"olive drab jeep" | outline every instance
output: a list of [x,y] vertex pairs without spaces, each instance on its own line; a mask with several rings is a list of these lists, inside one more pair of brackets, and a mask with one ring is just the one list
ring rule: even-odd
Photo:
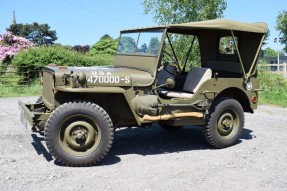
[[112,146],[115,129],[122,127],[144,127],[155,123],[169,130],[178,129],[183,126],[202,126],[206,141],[212,146],[218,148],[228,147],[236,143],[240,137],[244,127],[244,112],[252,112],[257,108],[258,96],[260,89],[257,74],[257,61],[259,52],[266,33],[268,29],[266,23],[244,23],[235,21],[218,19],[205,21],[169,25],[147,28],[131,29],[121,31],[116,55],[112,66],[85,67],[74,67],[50,65],[42,68],[40,72],[43,86],[42,95],[35,104],[25,104],[19,101],[19,106],[23,121],[28,121],[33,131],[44,132],[44,138],[48,149],[58,162],[70,166],[83,166],[92,165],[103,159]]

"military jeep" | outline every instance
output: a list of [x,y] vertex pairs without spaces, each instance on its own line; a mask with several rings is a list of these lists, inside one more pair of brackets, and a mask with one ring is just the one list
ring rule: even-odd
[[257,76],[257,61],[263,40],[268,29],[266,23],[244,23],[235,21],[218,19],[214,20],[126,30],[121,31],[116,55],[112,66],[85,67],[74,67],[51,65],[42,68],[40,72],[43,89],[42,95],[36,103],[30,104],[25,104],[19,101],[19,106],[23,120],[28,121],[34,131],[43,132],[47,147],[56,160],[67,166],[83,166],[92,165],[103,159],[112,146],[115,129],[122,127],[144,127],[155,123],[169,130],[176,130],[183,126],[198,126],[203,128],[204,136],[210,145],[217,148],[223,148],[228,147],[236,143],[242,134],[244,123],[244,112],[252,113],[257,107],[260,88]]

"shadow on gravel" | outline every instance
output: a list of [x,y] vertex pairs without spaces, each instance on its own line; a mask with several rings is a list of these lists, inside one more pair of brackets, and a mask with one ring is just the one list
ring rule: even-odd
[[[152,155],[163,154],[186,151],[195,150],[203,150],[207,149],[211,150],[215,149],[208,144],[205,139],[201,127],[193,126],[188,126],[178,130],[174,131],[168,131],[158,126],[155,125],[146,129],[140,128],[128,128],[117,130],[115,133],[115,137],[112,148],[106,157],[99,165],[109,165],[114,164],[120,161],[118,156],[127,154]],[[241,138],[234,145],[240,144],[242,140],[249,140],[253,138],[251,134],[253,131],[248,129],[244,129]]]
[[155,125],[146,129],[140,128],[130,128],[119,130],[115,132],[115,138],[112,150],[115,154],[120,155],[131,154],[150,155],[166,153],[178,152],[182,151],[195,150],[210,149],[209,145],[206,144],[202,131],[202,127],[196,127],[190,126],[180,129],[172,131],[169,131],[162,128],[159,126]]
[[255,137],[250,134],[253,132],[253,131],[249,129],[244,129],[242,134],[241,139],[250,140],[254,138]]
[[44,137],[40,136],[42,135],[35,134],[31,134],[32,138],[33,138],[33,142],[31,143],[32,145],[35,149],[38,155],[43,155],[44,158],[49,162],[53,160],[52,156],[46,149],[42,143],[43,140],[44,142]]
[[128,154],[151,155],[164,154],[184,151],[195,150],[214,149],[210,146],[209,146],[205,140],[201,127],[194,127],[192,126],[184,127],[181,129],[173,131],[169,131],[162,128],[155,125],[148,128],[126,128],[115,131],[115,136],[112,148],[106,157],[99,165],[109,165],[114,164],[120,161],[119,156]]
[[[120,156],[129,154],[148,155],[152,155],[163,154],[186,151],[195,150],[215,149],[208,144],[205,139],[201,127],[191,126],[184,127],[181,129],[174,131],[169,131],[164,129],[156,125],[151,126],[153,127],[145,128],[123,128],[116,131],[114,137],[114,141],[112,147],[110,151],[104,159],[95,166],[112,165],[121,162]],[[34,141],[32,144],[39,155],[43,155],[49,163],[53,159],[50,153],[46,149],[43,145],[44,138],[35,134],[31,134]],[[254,131],[248,129],[244,129],[240,140],[235,143],[240,144],[244,140],[249,140],[254,137],[250,134]],[[62,166],[61,164],[55,161],[55,165]]]

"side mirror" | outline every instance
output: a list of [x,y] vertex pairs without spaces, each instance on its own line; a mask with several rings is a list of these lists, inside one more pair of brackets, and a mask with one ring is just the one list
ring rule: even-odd
[[168,77],[165,82],[165,86],[170,89],[174,87],[175,86],[175,82],[173,78],[169,77]]

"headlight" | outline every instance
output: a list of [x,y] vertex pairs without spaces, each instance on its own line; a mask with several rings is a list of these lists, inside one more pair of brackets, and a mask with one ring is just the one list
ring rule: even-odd
[[83,86],[86,82],[86,74],[84,72],[80,72],[77,76],[77,82]]

